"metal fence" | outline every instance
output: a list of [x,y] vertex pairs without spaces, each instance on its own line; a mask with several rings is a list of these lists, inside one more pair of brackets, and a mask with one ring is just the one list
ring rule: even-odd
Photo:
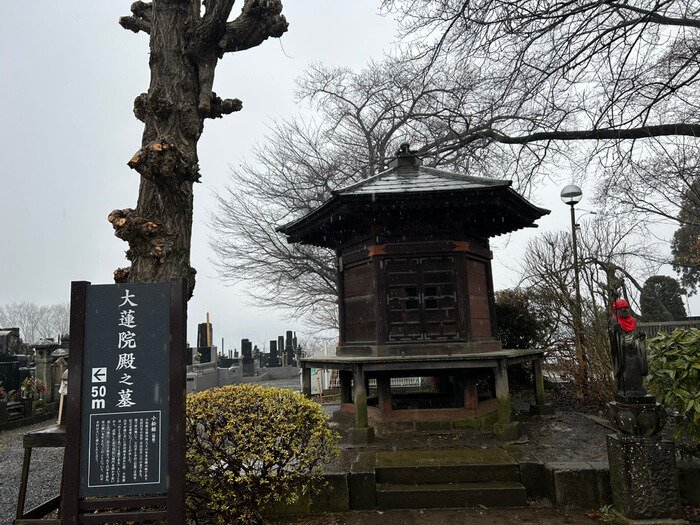
[[656,336],[660,332],[670,333],[678,329],[686,329],[693,328],[700,329],[700,319],[691,319],[693,320],[661,322],[639,323],[637,325],[647,336],[649,338]]
[[[334,389],[340,387],[339,375],[337,370],[317,370],[313,369],[312,372],[314,374],[318,373],[319,380],[324,390],[329,389]],[[420,377],[400,377],[398,378],[391,378],[391,387],[415,387],[420,386]],[[369,379],[369,387],[376,387],[376,379]]]

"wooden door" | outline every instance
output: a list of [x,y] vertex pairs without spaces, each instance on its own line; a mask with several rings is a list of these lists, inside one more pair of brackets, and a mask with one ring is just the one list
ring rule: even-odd
[[387,313],[389,341],[441,340],[454,340],[464,336],[458,332],[455,277],[455,262],[452,256],[442,257],[419,257],[392,259],[385,261],[387,296]]

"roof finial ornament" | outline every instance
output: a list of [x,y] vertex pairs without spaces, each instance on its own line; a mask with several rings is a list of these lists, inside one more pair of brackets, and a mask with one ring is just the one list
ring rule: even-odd
[[396,153],[397,156],[407,156],[413,154],[413,153],[410,148],[410,143],[406,142],[404,142],[400,144],[399,148]]
[[388,162],[388,166],[391,168],[400,167],[404,168],[409,167],[417,168],[418,166],[422,165],[422,161],[418,156],[416,151],[411,150],[410,142],[402,142],[396,152],[395,157]]

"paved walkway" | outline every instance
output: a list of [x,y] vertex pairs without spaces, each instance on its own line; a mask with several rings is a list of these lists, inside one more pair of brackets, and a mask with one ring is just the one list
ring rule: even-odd
[[359,511],[320,517],[308,517],[291,520],[278,519],[270,522],[276,525],[417,525],[519,525],[527,524],[552,525],[570,524],[575,525],[601,525],[602,521],[588,516],[582,511],[565,511],[545,506],[531,506],[526,508],[506,509],[489,509],[485,508],[469,509],[437,509],[415,510]]

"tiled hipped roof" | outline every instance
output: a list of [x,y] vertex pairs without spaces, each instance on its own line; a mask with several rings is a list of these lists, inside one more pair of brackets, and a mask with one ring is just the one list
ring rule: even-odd
[[390,164],[390,168],[361,182],[333,191],[331,198],[304,216],[277,229],[287,236],[289,242],[297,242],[329,247],[336,247],[362,236],[380,230],[386,232],[404,232],[411,224],[414,233],[434,231],[453,231],[460,234],[484,239],[535,225],[535,221],[550,212],[533,204],[511,188],[511,182],[459,174],[423,166],[420,159],[408,150],[400,153]]

